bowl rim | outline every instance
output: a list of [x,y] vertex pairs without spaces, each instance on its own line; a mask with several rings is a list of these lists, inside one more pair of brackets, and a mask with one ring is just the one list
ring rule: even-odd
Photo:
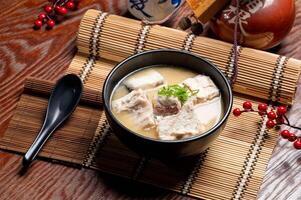
[[[114,120],[117,124],[128,132],[140,138],[148,140],[152,142],[159,143],[176,143],[176,144],[189,142],[197,140],[204,138],[212,134],[222,126],[227,120],[231,112],[233,104],[233,93],[229,81],[225,76],[222,71],[218,69],[215,65],[206,59],[200,56],[190,52],[184,50],[180,50],[163,48],[164,49],[160,49],[150,50],[146,51],[132,55],[126,58],[117,64],[110,72],[107,76],[103,85],[102,96],[105,113],[109,114],[109,117]],[[201,134],[190,137],[177,140],[164,140],[156,139],[144,136],[131,130],[122,124],[114,115],[111,110],[110,105],[110,101],[111,97],[109,98],[109,102],[106,101],[105,94],[108,87],[108,84],[113,74],[128,61],[137,57],[144,56],[145,54],[160,53],[163,52],[169,52],[176,53],[185,54],[192,57],[203,60],[206,63],[211,66],[213,70],[217,71],[223,79],[229,94],[228,101],[229,99],[229,105],[224,113],[223,118],[209,130]]]

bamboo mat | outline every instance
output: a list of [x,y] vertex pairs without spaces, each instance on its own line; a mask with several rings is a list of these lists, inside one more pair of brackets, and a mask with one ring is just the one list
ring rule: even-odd
[[[254,113],[249,113],[235,119],[231,114],[226,127],[222,133],[206,152],[193,158],[172,162],[160,161],[153,158],[139,156],[121,144],[112,132],[105,118],[102,107],[101,90],[106,76],[116,63],[129,55],[149,49],[163,48],[171,48],[187,50],[203,56],[212,61],[230,78],[233,74],[233,53],[231,44],[187,34],[183,32],[158,26],[149,26],[136,21],[91,10],[86,13],[81,23],[77,42],[79,49],[66,73],[79,74],[85,85],[84,93],[80,104],[68,121],[55,132],[38,156],[51,160],[93,169],[108,173],[117,175],[178,192],[182,194],[204,199],[255,199],[269,159],[275,145],[278,134],[275,130],[267,132],[265,125],[267,119],[261,117]],[[248,99],[254,102],[255,106],[260,101],[270,102],[275,101],[290,104],[293,99],[295,87],[300,69],[300,61],[273,54],[246,48],[239,48],[239,73],[238,80],[233,87],[235,92],[234,101],[234,107],[240,107],[243,101]],[[15,152],[24,153],[30,146],[40,127],[46,110],[48,96],[54,84],[43,80],[28,78],[25,84],[25,89],[14,115],[5,134],[0,140],[0,148]],[[274,107],[269,103],[269,110]]]
[[[267,164],[277,138],[277,133],[273,131],[267,134],[262,121],[258,115],[253,113],[236,118],[231,115],[226,128],[210,148],[204,153],[194,158],[171,163],[165,163],[155,159],[141,157],[124,146],[119,141],[111,131],[105,120],[104,114],[100,105],[102,104],[99,93],[91,91],[85,91],[79,106],[69,120],[63,126],[59,128],[43,148],[39,156],[56,161],[62,161],[67,164],[82,166],[132,179],[182,193],[191,196],[207,199],[224,199],[234,197],[236,189],[241,179],[247,175],[248,185],[244,185],[244,199],[251,199],[255,198]],[[39,130],[46,111],[48,97],[54,83],[31,78],[26,80],[25,89],[14,115],[4,136],[0,141],[0,148],[17,152],[25,153]],[[235,95],[234,106],[240,106],[247,98]],[[250,162],[253,165],[247,170],[246,164]],[[97,67],[103,65],[96,62]]]
[[[188,50],[209,60],[221,69],[229,77],[233,75],[233,62],[234,58],[232,44],[204,37],[196,37],[191,34],[178,30],[160,26],[159,25],[151,26],[132,19],[100,12],[95,10],[88,10],[81,22],[78,35],[77,44],[79,51],[91,59],[99,57],[118,62],[135,53],[147,50],[162,48],[168,48]],[[251,96],[280,102],[286,104],[291,104],[294,96],[296,84],[299,76],[301,61],[254,49],[238,47],[239,57],[238,63],[239,67],[239,73],[236,82],[233,87],[233,90],[242,94],[252,95]],[[93,87],[91,83],[86,87]]]

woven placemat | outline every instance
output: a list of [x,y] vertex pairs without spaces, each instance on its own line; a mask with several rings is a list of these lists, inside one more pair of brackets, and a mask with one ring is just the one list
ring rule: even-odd
[[[111,131],[107,123],[101,105],[100,92],[92,92],[86,91],[79,106],[69,120],[57,130],[44,147],[39,156],[55,161],[61,161],[65,164],[69,164],[79,167],[85,167],[133,179],[167,189],[179,192],[186,195],[207,199],[229,199],[236,196],[241,197],[243,192],[245,199],[255,199],[260,183],[277,138],[277,132],[266,133],[265,124],[266,119],[261,119],[257,114],[252,113],[236,118],[231,116],[224,131],[207,151],[197,157],[172,163],[164,162],[151,158],[141,157],[121,144]],[[48,96],[54,84],[46,81],[31,78],[26,81],[25,90],[19,102],[15,113],[4,136],[0,140],[0,148],[16,152],[25,153],[34,139],[40,128],[46,111]],[[235,94],[234,106],[240,106],[247,98]],[[97,62],[94,67],[101,67],[105,65]]]
[[[199,38],[181,31],[155,26],[144,25],[136,21],[96,11],[90,9],[85,16],[81,24],[77,41],[79,50],[66,73],[78,74],[84,82],[85,91],[79,106],[67,122],[57,130],[44,147],[39,157],[54,161],[58,161],[80,167],[85,167],[128,178],[178,192],[185,195],[206,199],[255,199],[269,159],[275,145],[278,134],[274,131],[267,132],[265,123],[268,119],[259,117],[256,113],[249,113],[238,118],[230,117],[225,129],[207,151],[196,157],[171,163],[141,156],[130,150],[120,143],[110,129],[102,109],[101,90],[106,76],[115,64],[123,58],[145,50],[166,47],[191,51],[212,61],[230,78],[233,74],[233,47],[229,44],[205,38]],[[293,98],[299,71],[300,61],[269,53],[239,47],[240,56],[239,61],[240,73],[234,88],[234,107],[239,106],[246,100],[253,101],[255,107],[258,101],[291,103]],[[40,128],[46,110],[48,97],[54,83],[43,80],[28,78],[25,84],[25,90],[21,97],[14,115],[6,132],[0,140],[0,148],[15,152],[24,153],[29,147]],[[268,109],[273,109],[270,103]]]

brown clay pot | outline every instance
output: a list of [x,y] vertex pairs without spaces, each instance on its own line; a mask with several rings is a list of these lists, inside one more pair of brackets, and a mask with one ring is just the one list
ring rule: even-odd
[[[261,49],[267,49],[278,45],[281,41],[290,31],[293,25],[295,17],[295,0],[240,0],[240,15],[238,29],[238,37],[240,45]],[[228,6],[218,15],[216,19],[212,20],[211,27],[216,36],[225,41],[233,42],[233,31],[235,23],[236,15],[235,16],[236,10],[235,1],[231,1],[233,2]]]

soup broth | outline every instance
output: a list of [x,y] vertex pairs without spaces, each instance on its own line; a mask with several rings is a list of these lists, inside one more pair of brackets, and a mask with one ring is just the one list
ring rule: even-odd
[[[178,85],[199,75],[193,71],[179,67],[171,66],[152,66],[145,68],[143,68],[128,75],[117,84],[111,96],[111,109],[114,115],[122,125],[135,132],[149,138],[157,139],[161,139],[158,134],[159,130],[163,132],[166,127],[163,121],[166,120],[166,126],[173,126],[172,119],[175,115],[185,115],[184,109],[190,110],[187,105],[191,102],[195,103],[203,98],[194,93],[202,92],[198,90],[190,90],[191,96],[187,99],[179,104],[178,98],[172,97],[167,97],[176,102],[177,106],[172,109],[169,109],[168,113],[158,114],[156,112],[158,101],[158,94],[164,92],[162,88],[166,89],[174,87],[177,89]],[[220,119],[222,115],[222,100],[218,92],[218,96],[207,101],[199,102],[197,107],[193,106],[193,111],[195,114],[193,118],[206,121],[206,125],[200,129],[200,134],[205,132],[212,128]],[[142,101],[142,97],[139,96],[140,93],[145,93],[149,103],[145,108],[145,110],[135,111],[137,115],[133,117],[133,112],[125,109],[116,109],[113,104],[131,93],[136,93],[137,99],[134,95],[131,99],[135,99],[137,101]],[[147,118],[150,122],[141,121],[141,124],[147,124],[143,127],[140,126],[139,121],[144,117],[143,115],[147,113],[151,116],[153,111],[154,120]],[[183,128],[181,127],[175,128],[175,132],[179,132],[179,130],[186,128],[192,133],[189,123],[191,121],[183,122]],[[174,138],[170,138],[171,140],[194,136],[188,133],[188,136],[175,136]],[[191,127],[196,126],[192,119],[191,123]],[[130,103],[128,98],[127,100],[123,100],[123,102]],[[174,112],[176,107],[182,107]],[[180,89],[186,88],[183,86],[179,86]],[[135,109],[140,106],[141,105],[136,105]],[[169,141],[169,136],[165,138]],[[125,105],[127,109],[130,106]]]

